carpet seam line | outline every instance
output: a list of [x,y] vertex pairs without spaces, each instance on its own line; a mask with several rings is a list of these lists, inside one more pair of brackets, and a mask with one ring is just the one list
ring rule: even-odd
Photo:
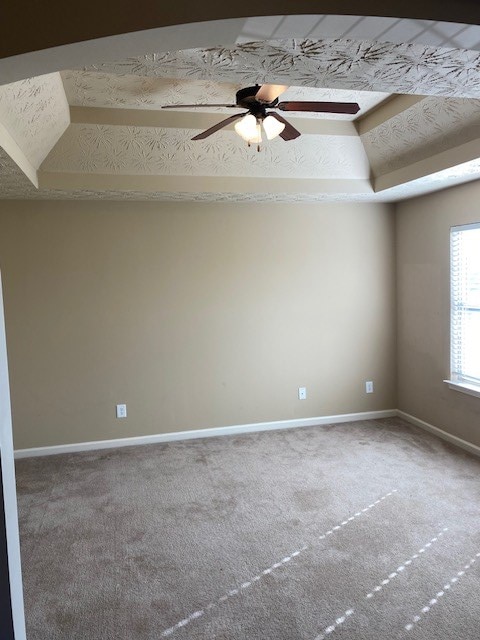
[[477,552],[473,558],[470,558],[470,561],[463,565],[463,569],[459,571],[436,593],[434,597],[429,600],[428,604],[423,607],[417,615],[413,618],[411,623],[406,624],[404,628],[407,631],[411,631],[418,622],[430,611],[432,607],[438,604],[438,600],[445,595],[445,591],[449,591],[467,572],[480,556],[480,552]]
[[405,570],[406,566],[410,566],[414,561],[421,557],[421,555],[436,542],[448,531],[448,527],[444,527],[444,528],[419,549],[419,550],[402,563],[392,572],[388,576],[388,577],[379,582],[365,597],[367,599],[371,599],[379,592],[396,577]]
[[[184,618],[175,624],[161,632],[160,637],[167,637],[171,635],[176,631],[184,627],[192,621],[203,616],[207,610],[210,610],[238,594],[254,584],[253,583],[261,580],[262,576],[271,574],[276,569],[291,561],[294,557],[298,557],[303,552],[310,548],[314,543],[310,545],[305,545],[288,556],[285,556],[282,561],[273,564],[242,584],[250,583],[244,589],[242,586],[229,591],[216,600],[211,602],[203,608]],[[348,524],[371,509],[375,507],[388,497],[391,496],[399,490],[394,489],[389,492],[370,504],[365,508],[356,512],[354,516],[351,516],[343,521],[341,525],[337,525],[323,534],[319,535],[317,540],[322,540]]]
[[[325,640],[325,636],[334,632],[336,628],[345,622],[346,618],[345,616],[352,616],[356,610],[352,607],[334,621],[336,622],[323,629],[325,630],[316,636],[314,640]],[[405,566],[410,559],[409,566],[413,560],[418,558],[420,553],[424,553],[429,547],[448,531],[448,527],[445,527],[424,545],[420,549],[418,553],[414,553],[410,558],[399,566],[397,570],[401,567],[403,567],[401,573],[405,570]],[[378,592],[383,589],[383,587],[390,583],[391,580],[399,574],[395,572],[389,574],[388,578],[382,581],[371,590],[365,597],[365,599],[370,599],[374,596],[374,592]],[[407,625],[404,629],[410,630]]]

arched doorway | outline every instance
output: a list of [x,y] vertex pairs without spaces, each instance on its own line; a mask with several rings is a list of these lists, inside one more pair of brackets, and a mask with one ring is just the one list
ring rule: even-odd
[[[223,29],[221,39],[233,43],[244,21],[243,17],[223,16],[222,22],[212,19],[217,16],[208,14],[210,21],[186,24],[175,23],[172,17],[170,25],[158,26],[152,31],[140,31],[127,35],[120,35],[120,26],[116,34],[108,36],[104,34],[105,39],[75,44],[67,44],[35,52],[24,52],[2,60],[0,66],[4,73],[3,78],[11,81],[68,66],[89,64],[100,59],[105,60],[117,57],[120,51],[124,57],[130,53],[138,55],[153,50],[180,49],[193,46],[206,46],[213,41],[218,42],[218,27]],[[22,638],[21,622],[18,618],[17,629],[13,637],[11,625],[10,630],[6,627],[2,631],[7,639],[14,637],[18,640]],[[3,593],[5,600],[16,595],[20,598],[17,584],[16,588],[5,589]],[[457,9],[456,19],[466,21],[469,16]],[[447,20],[447,15],[436,15]],[[6,520],[8,525],[9,512],[6,512]],[[282,7],[282,11],[288,12],[287,7]],[[71,42],[75,42],[77,37],[73,36]],[[42,43],[38,42],[35,46],[40,47]],[[38,32],[42,31],[37,24]],[[478,19],[473,16],[472,21]],[[85,37],[85,31],[81,37]]]

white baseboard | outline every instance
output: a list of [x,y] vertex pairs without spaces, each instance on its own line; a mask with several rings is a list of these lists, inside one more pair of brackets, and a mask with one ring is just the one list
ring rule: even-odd
[[397,416],[412,424],[421,428],[441,438],[478,456],[480,456],[480,447],[474,444],[464,440],[416,417],[397,409]]
[[174,432],[143,436],[60,445],[15,450],[15,459],[39,456],[44,456],[94,450],[185,440],[272,430],[340,423],[362,420],[367,420],[394,417],[398,414],[396,409],[355,413],[270,422],[257,423]]
[[192,430],[107,440],[85,442],[62,445],[49,446],[16,450],[15,455],[16,459],[113,448],[167,442],[255,432],[330,424],[394,417],[398,417],[480,457],[480,447],[462,439],[418,418],[400,410],[387,410],[334,415],[291,420],[258,423]]

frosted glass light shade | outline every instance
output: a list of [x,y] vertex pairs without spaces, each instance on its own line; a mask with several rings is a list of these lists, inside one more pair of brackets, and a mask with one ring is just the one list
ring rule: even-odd
[[282,133],[285,127],[285,124],[279,121],[272,116],[267,116],[263,121],[263,127],[265,131],[268,140],[271,140],[278,136],[281,132]]
[[241,120],[234,125],[235,130],[239,136],[243,138],[245,141],[255,143],[259,142],[262,140],[257,140],[258,136],[258,130],[256,117],[251,114],[247,114],[249,115],[244,116]]

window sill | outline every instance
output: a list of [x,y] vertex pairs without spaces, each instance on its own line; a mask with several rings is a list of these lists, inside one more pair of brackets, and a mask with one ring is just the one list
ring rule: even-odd
[[480,398],[480,386],[478,386],[462,382],[455,381],[449,380],[443,380],[448,385],[450,389],[464,393],[473,396]]

